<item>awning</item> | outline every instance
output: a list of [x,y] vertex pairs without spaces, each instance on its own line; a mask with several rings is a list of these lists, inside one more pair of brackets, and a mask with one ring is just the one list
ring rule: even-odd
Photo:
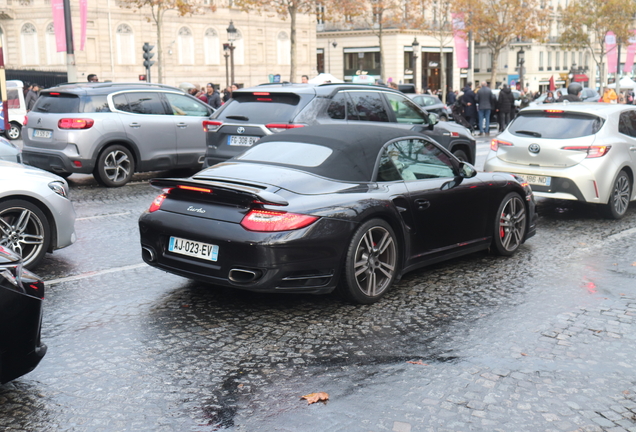
[[573,80],[575,82],[588,82],[589,80],[588,76],[585,74],[575,74]]

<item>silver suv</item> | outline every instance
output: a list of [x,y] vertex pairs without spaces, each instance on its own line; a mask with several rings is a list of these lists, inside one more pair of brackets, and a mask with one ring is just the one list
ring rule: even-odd
[[44,90],[26,118],[23,133],[23,158],[25,163],[66,177],[73,173],[92,173],[98,182],[109,187],[119,187],[129,182],[134,172],[140,172],[179,168],[201,168],[206,149],[206,137],[200,123],[215,111],[210,106],[174,87],[155,84],[117,83],[76,83],[62,85]]

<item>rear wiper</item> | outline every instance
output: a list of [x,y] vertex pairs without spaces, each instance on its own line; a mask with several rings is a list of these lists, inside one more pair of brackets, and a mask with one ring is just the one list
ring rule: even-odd
[[515,133],[529,135],[536,137],[540,137],[543,136],[539,133],[534,131],[518,130],[519,131],[515,131]]
[[250,119],[244,116],[234,115],[228,115],[230,116],[226,116],[226,118],[230,119],[246,121],[250,121],[248,120]]

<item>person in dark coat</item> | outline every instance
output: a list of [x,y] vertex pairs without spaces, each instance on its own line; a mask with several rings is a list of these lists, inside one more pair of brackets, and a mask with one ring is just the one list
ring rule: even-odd
[[478,116],[480,136],[483,135],[489,135],[490,125],[490,118],[493,107],[493,95],[491,90],[485,81],[483,81],[476,95],[476,101],[478,105]]
[[477,114],[475,94],[471,88],[471,83],[468,83],[463,90],[464,94],[462,99],[464,107],[464,117],[469,124],[475,126],[477,122]]
[[454,104],[456,100],[456,95],[455,93],[452,89],[448,91],[446,98],[446,103],[449,107],[450,106]]
[[499,130],[503,131],[510,122],[512,118],[512,114],[515,110],[514,101],[515,103],[514,95],[508,85],[504,84],[502,89],[499,94],[498,99],[499,126]]
[[35,104],[35,103],[39,96],[39,91],[40,89],[38,84],[33,84],[31,88],[27,93],[26,97],[25,98],[25,103],[27,111],[31,110]]
[[216,109],[218,109],[222,104],[221,98],[219,92],[217,91],[212,83],[208,83],[207,86],[207,91],[206,96],[207,100],[207,104],[211,106]]

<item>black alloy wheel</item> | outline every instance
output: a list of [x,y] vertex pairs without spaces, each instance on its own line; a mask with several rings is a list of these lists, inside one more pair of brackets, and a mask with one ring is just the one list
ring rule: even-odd
[[113,145],[106,148],[100,155],[95,168],[94,175],[98,182],[107,187],[119,187],[123,186],[130,181],[134,173],[134,161],[131,152],[125,147],[121,145]]
[[611,219],[619,219],[624,216],[628,208],[630,201],[632,188],[630,179],[628,175],[625,171],[621,171],[618,175],[611,189],[608,203],[603,206],[605,216]]
[[41,261],[49,247],[51,239],[51,233],[49,223],[44,213],[35,205],[27,201],[15,199],[0,203],[0,246],[6,247],[21,255],[23,259],[24,266],[30,269],[34,268]]
[[523,242],[525,234],[527,222],[525,205],[520,195],[512,191],[504,197],[498,209],[494,223],[494,228],[493,243],[497,254],[505,256],[509,256],[513,255]]
[[388,290],[392,284],[398,272],[398,247],[396,237],[390,225],[382,219],[373,219],[364,223],[355,233],[350,243],[347,253],[343,278],[338,288],[339,292],[347,299],[358,304],[370,304],[379,300]]

